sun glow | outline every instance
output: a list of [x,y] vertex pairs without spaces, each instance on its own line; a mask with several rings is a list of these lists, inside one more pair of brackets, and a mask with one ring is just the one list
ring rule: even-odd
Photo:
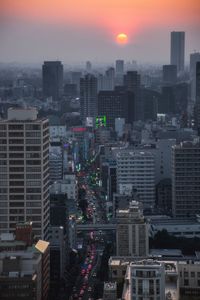
[[128,42],[128,36],[124,33],[120,33],[116,36],[116,40],[118,44],[123,45],[127,44]]

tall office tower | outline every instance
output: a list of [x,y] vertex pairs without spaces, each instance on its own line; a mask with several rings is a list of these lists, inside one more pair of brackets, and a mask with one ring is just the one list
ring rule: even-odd
[[136,201],[132,201],[129,205],[129,209],[123,210],[117,210],[116,215],[117,224],[116,228],[116,232],[117,254],[119,256],[147,256],[149,251],[149,242],[148,225],[145,220],[143,214],[140,203]]
[[172,84],[174,85],[177,81],[177,66],[175,65],[163,65],[163,85],[172,85]]
[[122,60],[116,60],[116,75],[123,75],[124,71],[124,61]]
[[90,73],[92,69],[92,65],[90,61],[87,61],[86,64],[86,72]]
[[115,126],[115,119],[118,118],[124,118],[126,123],[132,124],[134,120],[134,97],[133,93],[124,91],[118,91],[114,90],[116,91],[100,91],[98,94],[98,115],[101,116],[106,116],[107,127],[112,127],[114,130]]
[[200,213],[200,176],[200,143],[184,142],[182,144],[176,145],[172,147],[172,212],[174,217],[183,218],[190,218],[195,217],[196,214]]
[[71,82],[72,84],[76,84],[78,93],[80,92],[80,80],[82,76],[82,72],[77,71],[73,71],[70,73],[71,77]]
[[196,64],[196,103],[200,104],[200,62],[199,60]]
[[194,103],[196,100],[196,66],[197,62],[200,62],[200,52],[198,52],[190,54],[190,78],[191,90],[191,94],[190,94],[192,102]]
[[150,208],[154,207],[155,203],[155,162],[154,155],[150,151],[146,151],[142,150],[141,151],[121,150],[117,155],[117,189],[118,193],[130,195],[133,189],[136,190],[140,201],[143,203],[144,208]]
[[200,62],[199,60],[196,64],[196,99],[194,109],[194,113],[195,127],[197,131],[199,136],[200,136]]
[[87,117],[94,117],[94,119],[97,115],[97,78],[89,73],[82,78],[80,80],[80,98],[81,116],[82,122],[85,123]]
[[126,273],[122,299],[129,300],[151,300],[178,299],[175,295],[175,289],[172,283],[171,284],[173,292],[173,298],[165,296],[165,263],[149,259],[146,260],[131,262],[127,269]]
[[134,93],[135,103],[135,107],[134,118],[137,122],[137,120],[142,120],[144,119],[144,115],[143,104],[140,91],[140,85],[141,83],[140,76],[137,71],[128,71],[124,76],[124,85],[126,90]]
[[112,67],[108,69],[105,74],[106,80],[106,89],[109,90],[114,90],[114,84],[115,76],[115,72],[114,67],[113,69]]
[[115,85],[120,85],[120,87],[123,83],[124,66],[124,61],[122,60],[116,60],[115,75],[116,75],[115,80]]
[[1,204],[0,211],[0,232],[14,232],[16,223],[32,221],[33,234],[44,239],[48,239],[49,215],[49,127],[48,119],[37,119],[37,110],[33,108],[27,109],[18,109],[10,108],[8,111],[8,120],[0,120],[0,141],[1,145],[0,152],[0,174],[1,172],[0,193]]
[[58,101],[62,94],[63,84],[63,66],[61,62],[59,61],[45,61],[42,67],[43,85],[43,93],[44,97],[52,97],[53,101]]
[[184,72],[184,68],[185,52],[185,32],[177,32],[173,31],[172,33],[171,31],[171,45],[170,64],[172,65],[176,65],[178,74],[180,74]]

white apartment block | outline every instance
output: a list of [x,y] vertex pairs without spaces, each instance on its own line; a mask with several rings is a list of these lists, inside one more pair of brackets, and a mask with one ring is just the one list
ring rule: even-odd
[[139,197],[139,201],[143,203],[144,208],[149,208],[154,206],[155,202],[155,162],[154,155],[149,151],[145,151],[123,150],[117,153],[117,187],[118,193],[130,195],[134,189]]
[[165,296],[165,270],[164,263],[156,261],[150,260],[141,260],[143,261],[131,262],[127,269],[125,280],[126,284],[124,285],[124,289],[122,299],[127,300],[162,300],[166,299]]
[[32,221],[32,226],[34,234],[39,238],[48,239],[49,215],[49,124],[47,119],[37,119],[37,110],[33,108],[27,109],[14,109],[10,108],[8,111],[8,120],[0,120],[0,210],[0,233],[7,232],[14,232],[16,223],[23,222]]

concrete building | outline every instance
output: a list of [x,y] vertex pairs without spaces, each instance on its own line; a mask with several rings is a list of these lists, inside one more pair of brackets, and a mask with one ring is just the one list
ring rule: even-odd
[[192,102],[194,103],[196,100],[196,65],[199,60],[200,63],[200,52],[195,52],[191,54],[190,55],[190,78],[191,90],[191,94],[190,94]]
[[199,299],[200,295],[200,262],[198,261],[189,260],[187,261],[180,261],[178,264],[178,269],[180,285],[180,295],[183,296],[188,296],[189,298],[196,295],[196,299]]
[[177,65],[163,65],[163,85],[174,85],[177,81]]
[[140,299],[142,300],[147,299],[158,299],[162,300],[166,299],[175,300],[179,300],[180,288],[179,290],[178,262],[175,260],[158,257],[155,256],[150,259],[146,258],[141,259],[130,257],[112,257],[109,259],[110,279],[120,285],[124,283],[123,295],[121,299],[125,300]]
[[[40,240],[34,245],[29,246],[23,241],[16,241],[11,235],[6,236],[4,233],[3,238],[1,234],[0,245],[0,299],[3,300],[29,299],[32,300],[47,300],[49,292],[50,275],[49,262],[49,243],[44,241]],[[21,249],[19,249],[19,242],[21,242]]]
[[37,119],[37,110],[33,108],[27,109],[14,109],[10,108],[8,111],[8,119],[0,121],[0,126],[1,156],[0,161],[1,167],[0,195],[1,199],[0,218],[0,232],[13,232],[17,223],[21,222],[32,221],[33,231],[36,237],[46,239],[48,238],[49,214],[49,127],[47,119]]
[[171,31],[171,47],[170,60],[170,64],[172,65],[176,65],[178,74],[183,73],[184,71],[185,53],[185,32],[177,32],[173,31],[172,33]]
[[117,284],[114,282],[104,282],[103,300],[116,300],[117,298]]
[[77,199],[78,193],[78,189],[77,182],[75,174],[66,174],[65,173],[64,178],[65,179],[57,181],[51,186],[50,191],[51,194],[57,194],[62,193],[66,194],[68,199],[74,199],[75,202]]
[[165,270],[164,263],[156,261],[150,260],[141,260],[143,261],[131,262],[127,269],[125,278],[125,282],[124,289],[122,297],[123,300],[141,300],[139,299],[147,300],[151,299],[152,300],[162,300],[166,299],[165,296]]
[[137,191],[137,194],[140,200],[143,204],[144,208],[152,208],[155,204],[155,162],[154,155],[150,151],[146,151],[140,150],[142,151],[128,150],[123,150],[118,152],[117,157],[117,189],[118,193],[123,194],[131,194],[133,190]]
[[117,226],[116,227],[116,235],[117,251],[117,255],[124,256],[147,256],[149,251],[148,225],[144,218],[141,206],[138,201],[131,201],[128,209],[124,210],[117,210],[116,215]]
[[132,124],[134,120],[135,105],[134,98],[134,94],[131,92],[122,91],[118,91],[114,90],[116,91],[100,91],[98,95],[98,115],[101,116],[106,116],[106,126],[109,127],[115,128],[115,119],[118,118],[124,118],[126,123]]
[[61,62],[59,61],[45,61],[42,68],[43,84],[43,93],[44,97],[49,98],[47,97],[52,97],[53,101],[58,101],[62,94],[63,88],[63,66]]
[[200,176],[200,146],[199,142],[184,142],[180,144],[172,147],[172,213],[174,217],[181,218],[193,218],[196,214],[200,213]]
[[86,119],[87,117],[91,117],[95,118],[97,115],[97,78],[89,73],[82,78],[80,80],[80,100],[81,114],[81,118],[84,125],[86,121]]

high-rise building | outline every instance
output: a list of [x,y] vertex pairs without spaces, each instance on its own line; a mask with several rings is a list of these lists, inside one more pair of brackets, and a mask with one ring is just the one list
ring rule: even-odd
[[138,120],[143,120],[144,117],[143,104],[141,96],[140,89],[141,81],[140,76],[137,71],[128,71],[124,76],[124,85],[126,90],[130,92],[134,93],[135,105],[134,119],[137,121]]
[[86,70],[89,74],[91,72],[92,68],[92,63],[89,61],[87,61],[86,64]]
[[0,216],[0,232],[13,232],[17,223],[21,222],[32,221],[33,232],[36,236],[44,239],[48,239],[49,213],[49,124],[47,119],[37,119],[37,110],[32,108],[28,109],[18,109],[10,108],[8,111],[8,120],[0,120],[0,141],[1,145],[0,152],[0,171],[1,175],[0,188],[0,197],[1,201]]
[[130,195],[133,190],[137,191],[137,196],[138,194],[139,199],[143,204],[144,208],[152,208],[155,204],[155,160],[154,156],[150,151],[146,151],[142,150],[141,151],[127,150],[120,150],[117,155],[117,189],[118,193]]
[[130,92],[122,91],[118,91],[114,90],[116,91],[100,91],[98,95],[98,115],[101,116],[106,116],[106,122],[107,127],[112,127],[114,130],[115,124],[115,119],[118,118],[124,118],[126,123],[130,123],[129,124],[133,123],[134,119],[134,94]]
[[170,64],[172,65],[176,65],[178,74],[181,74],[184,70],[185,51],[185,32],[177,32],[173,31],[172,33],[171,31],[171,45]]
[[193,218],[196,214],[200,213],[200,157],[200,144],[193,142],[183,142],[182,144],[176,145],[172,147],[172,212],[174,217],[183,218]]
[[200,62],[199,60],[196,64],[196,103],[200,104]]
[[199,137],[200,135],[200,62],[199,60],[196,64],[196,98],[194,109],[194,113],[195,127],[197,130]]
[[122,60],[116,60],[116,75],[120,75],[118,74],[123,75],[124,71],[124,61]]
[[[130,264],[127,268],[125,279],[125,283],[124,288],[122,299],[127,300],[142,300],[140,299],[147,300],[156,300],[173,299],[173,298],[167,298],[165,294],[165,266],[164,262],[161,262],[148,259],[150,260],[144,260],[140,261],[132,262]],[[175,290],[174,293],[175,295]],[[175,299],[179,298],[174,298]]]
[[191,92],[190,97],[191,95],[191,99],[194,103],[196,100],[196,65],[199,60],[200,63],[200,52],[197,52],[190,54],[190,78],[191,88]]
[[82,78],[80,80],[80,98],[81,114],[81,118],[83,123],[85,123],[87,117],[91,117],[95,118],[97,115],[97,78],[89,73]]
[[116,215],[117,224],[116,228],[116,232],[117,254],[119,256],[147,256],[149,251],[149,242],[148,225],[144,218],[140,203],[136,201],[132,201],[129,205],[129,209],[123,210],[117,210]]
[[43,96],[46,97],[52,97],[53,101],[58,101],[62,94],[63,84],[63,66],[61,62],[59,61],[45,61],[42,68],[43,84]]
[[177,79],[177,65],[163,65],[163,84],[165,85],[169,85],[173,84],[174,85],[176,83]]

